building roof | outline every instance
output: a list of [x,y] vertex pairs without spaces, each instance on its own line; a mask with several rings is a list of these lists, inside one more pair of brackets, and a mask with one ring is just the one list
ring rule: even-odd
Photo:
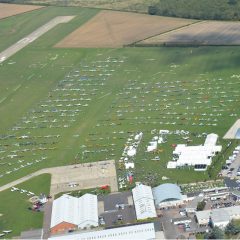
[[[188,146],[185,144],[178,144],[173,152],[174,155],[178,155],[178,159],[176,162],[176,167],[179,166],[192,165],[190,166],[199,165],[211,165],[212,159],[216,152],[220,152],[222,150],[222,146],[218,146],[216,145],[218,137],[218,135],[213,133],[208,135],[207,136],[204,145],[192,146]],[[173,168],[174,166],[169,164],[168,168]]]
[[198,203],[202,201],[203,201],[204,197],[198,196],[196,196],[193,200],[187,203],[185,208],[188,209],[195,209],[196,211]]
[[207,146],[215,146],[217,144],[218,136],[217,134],[211,133],[212,134],[208,134],[205,140],[205,141],[204,145]]
[[80,233],[76,233],[60,236],[52,237],[48,239],[51,240],[80,240],[97,239],[106,240],[123,239],[127,239],[146,240],[155,239],[156,237],[155,233],[154,224],[152,223],[148,223],[146,224],[142,224],[116,228],[97,231]]
[[230,207],[222,208],[217,209],[200,211],[196,212],[196,215],[197,219],[207,220],[211,216],[213,223],[223,222],[224,221],[228,221],[235,217],[240,215],[240,206],[234,206]]
[[67,195],[64,195],[54,201],[53,204],[51,222],[51,228],[57,225],[62,222],[72,223],[73,224],[78,226],[88,222],[89,224],[89,221],[95,223],[94,225],[98,224],[98,215],[97,196],[92,194],[86,194],[79,198],[78,198]]
[[162,202],[176,200],[182,200],[182,196],[180,187],[175,184],[167,183],[166,184],[162,184],[157,187],[153,188],[153,195],[155,202],[155,204],[159,204]]
[[218,223],[224,222],[228,221],[226,222],[230,221],[230,216],[229,212],[224,209],[214,209],[214,210],[211,215],[211,220],[212,218],[213,223],[217,224]]
[[135,188],[132,189],[133,198],[136,212],[137,219],[144,219],[148,218],[157,217],[152,191],[151,187],[142,184],[138,184]]

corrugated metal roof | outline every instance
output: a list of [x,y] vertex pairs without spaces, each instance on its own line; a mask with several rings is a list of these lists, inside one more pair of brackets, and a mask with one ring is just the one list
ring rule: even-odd
[[98,231],[89,232],[81,233],[77,233],[60,236],[54,237],[49,238],[49,240],[77,240],[98,239],[104,240],[123,239],[133,239],[140,240],[138,239],[145,240],[156,239],[156,235],[155,233],[154,224],[152,223],[148,223],[146,224],[142,224],[124,227],[122,227],[110,229]]
[[51,228],[62,222],[66,222],[74,224],[81,228],[88,225],[98,226],[98,215],[97,196],[92,194],[86,194],[79,198],[78,198],[67,195],[64,195],[54,201],[53,204],[51,222]]
[[162,202],[170,200],[182,200],[182,196],[180,187],[175,184],[167,183],[165,184],[160,185],[157,187],[153,188],[153,196],[156,204],[160,204]]
[[135,188],[132,189],[133,198],[136,212],[137,219],[143,219],[155,217],[157,216],[152,192],[151,187],[142,184],[138,184]]

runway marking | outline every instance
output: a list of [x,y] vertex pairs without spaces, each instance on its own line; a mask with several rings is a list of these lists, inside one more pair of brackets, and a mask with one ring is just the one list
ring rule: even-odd
[[52,29],[53,28],[57,25],[61,23],[66,23],[73,19],[76,16],[59,16],[54,18],[47,23],[40,27],[36,30],[30,34],[25,37],[21,39],[11,46],[2,52],[0,54],[0,63],[2,63],[8,59],[10,57],[25,47],[29,44],[34,41],[45,33]]

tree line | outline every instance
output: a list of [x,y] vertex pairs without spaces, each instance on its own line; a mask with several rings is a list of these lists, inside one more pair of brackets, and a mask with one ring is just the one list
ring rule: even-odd
[[183,0],[159,0],[159,2],[155,4],[148,7],[148,13],[152,15],[158,15],[175,17],[195,19],[212,20],[240,20],[240,0]]

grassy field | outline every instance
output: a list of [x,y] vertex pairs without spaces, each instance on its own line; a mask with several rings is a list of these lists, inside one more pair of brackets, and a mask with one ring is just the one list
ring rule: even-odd
[[[136,158],[129,160],[135,162],[134,179],[153,185],[164,182],[163,177],[168,178],[170,182],[184,183],[214,179],[223,162],[231,152],[227,149],[223,157],[217,158],[214,164],[214,174],[195,172],[189,168],[172,170],[166,169],[166,164],[171,158],[174,144],[186,142],[186,136],[191,144],[204,144],[205,133],[217,133],[220,137],[219,142],[225,147],[230,142],[220,139],[239,116],[239,98],[240,94],[238,65],[240,58],[238,47],[165,48],[84,49],[57,49],[52,47],[61,39],[95,14],[98,10],[67,8],[50,8],[23,15],[27,18],[31,15],[34,20],[29,23],[29,31],[42,24],[44,17],[38,17],[39,11],[42,15],[50,17],[46,21],[57,14],[78,15],[73,21],[55,28],[1,65],[0,84],[0,112],[3,117],[0,121],[0,161],[1,165],[0,176],[0,184],[2,185],[41,168],[69,164],[109,159],[116,159],[118,175],[124,179],[123,189],[127,184],[127,177],[130,172],[124,169],[122,156],[125,146],[133,143],[135,134],[143,131],[143,138],[138,146]],[[165,137],[165,143],[159,144],[156,154],[145,152],[150,141],[157,136],[161,129],[171,130],[171,134]],[[0,30],[8,21],[12,21],[4,31],[9,31],[18,20],[18,16],[0,21]],[[183,136],[179,135],[177,130],[189,131]],[[21,33],[16,33],[15,39],[22,37]]]
[[[18,191],[12,192],[8,189],[0,193],[1,204],[0,205],[0,213],[2,214],[0,217],[0,232],[3,230],[12,230],[12,233],[5,236],[5,237],[10,238],[13,236],[19,236],[22,231],[33,229],[41,228],[43,220],[43,212],[35,212],[28,210],[28,207],[32,207],[28,200],[30,198],[25,193],[21,193]],[[30,191],[38,195],[42,193],[49,194],[50,188],[50,182],[51,176],[48,174],[43,174],[19,185],[16,187]]]

